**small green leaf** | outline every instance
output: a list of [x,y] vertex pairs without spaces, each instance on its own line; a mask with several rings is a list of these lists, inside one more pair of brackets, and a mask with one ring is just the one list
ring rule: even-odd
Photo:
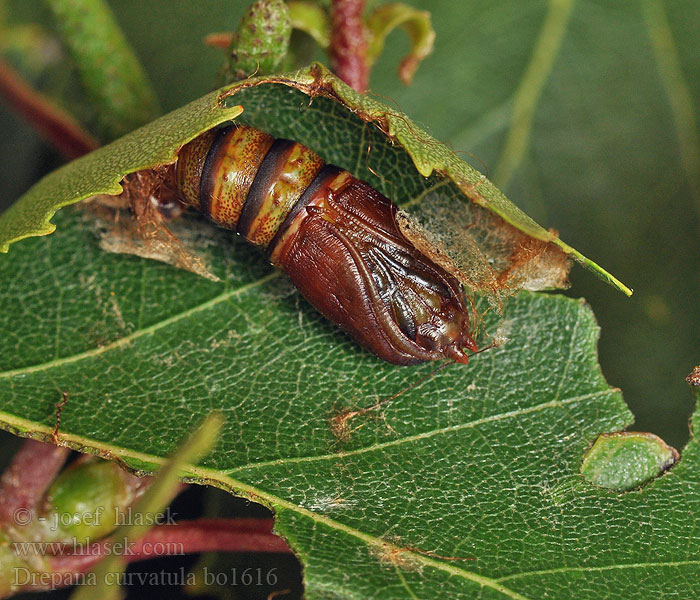
[[435,39],[435,32],[432,26],[429,12],[418,10],[413,7],[400,3],[392,3],[379,6],[371,13],[367,20],[367,26],[372,36],[368,52],[369,63],[374,63],[382,52],[386,37],[397,27],[403,28],[409,36],[411,47],[409,54],[403,59],[399,68],[399,75],[402,82],[407,85],[411,83],[413,76],[419,65],[432,51]]
[[320,47],[326,49],[330,45],[331,29],[330,20],[327,13],[323,7],[311,1],[303,0],[289,0],[288,5],[291,27],[306,33],[313,38]]
[[678,459],[678,452],[654,434],[642,432],[616,432],[601,435],[585,455],[581,467],[581,472],[588,481],[598,486],[619,491],[627,491],[636,488],[658,476],[672,466]]

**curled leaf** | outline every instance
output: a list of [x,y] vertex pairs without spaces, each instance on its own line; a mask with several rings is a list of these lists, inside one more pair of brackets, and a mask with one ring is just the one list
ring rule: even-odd
[[203,130],[213,127],[240,114],[242,107],[221,108],[217,101],[219,93],[213,92],[125,136],[120,139],[62,167],[41,180],[0,216],[0,252],[7,252],[11,243],[28,237],[51,234],[56,228],[50,221],[57,210],[85,199],[103,194],[110,195],[120,195],[123,190],[120,182],[127,174],[173,162],[180,147]]
[[225,87],[47,176],[0,217],[0,250],[7,250],[9,243],[33,235],[43,235],[54,230],[49,220],[58,208],[98,194],[121,194],[121,179],[131,173],[174,162],[178,149],[199,134],[233,117],[275,136],[294,139],[321,155],[324,160],[350,170],[408,211],[402,228],[415,244],[423,239],[456,265],[463,282],[497,300],[520,289],[540,289],[565,286],[569,261],[572,257],[623,291],[629,290],[611,275],[559,239],[555,232],[544,230],[508,200],[488,179],[457,157],[454,152],[424,132],[400,112],[352,90],[318,64],[286,75],[261,77]]
[[319,5],[309,1],[301,0],[293,0],[288,3],[289,14],[292,28],[305,32],[315,40],[322,48],[327,49],[330,43],[331,27],[327,12]]
[[430,13],[426,11],[422,11],[402,3],[384,4],[376,8],[367,20],[367,27],[371,35],[368,57],[370,64],[375,62],[383,50],[386,37],[397,27],[404,29],[408,35],[411,45],[411,51],[402,61],[399,67],[399,77],[404,84],[409,85],[420,63],[432,52],[436,33],[432,27]]

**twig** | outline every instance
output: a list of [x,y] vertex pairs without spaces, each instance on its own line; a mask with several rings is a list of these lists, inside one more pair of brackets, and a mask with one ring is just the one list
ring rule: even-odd
[[[212,551],[241,552],[292,553],[284,540],[271,532],[273,519],[198,519],[190,521],[182,521],[175,524],[158,525],[149,530],[141,540],[126,542],[124,558],[128,563],[163,556],[187,554]],[[117,539],[110,539],[90,544],[80,549],[78,553],[49,557],[49,564],[52,572],[77,574],[87,572],[106,555],[114,551],[115,545],[125,541]]]
[[331,12],[332,27],[330,51],[332,68],[336,75],[354,89],[360,92],[365,92],[369,82],[369,70],[367,54],[368,44],[365,26],[363,20],[364,0],[333,0]]
[[156,95],[145,71],[127,40],[106,0],[46,0],[42,3],[47,5],[53,15],[58,32],[72,59],[83,88],[97,112],[97,125],[101,137],[106,141],[111,141],[151,121],[161,113]]
[[35,90],[24,81],[7,62],[0,59],[0,93],[14,110],[21,114],[38,133],[43,139],[52,144],[69,160],[79,157],[92,151],[100,145],[98,141],[81,127],[69,114],[60,108],[48,98]]

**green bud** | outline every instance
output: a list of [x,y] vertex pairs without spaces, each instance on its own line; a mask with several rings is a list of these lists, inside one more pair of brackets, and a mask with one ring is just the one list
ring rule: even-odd
[[88,537],[94,541],[107,536],[115,529],[118,512],[126,509],[133,500],[133,488],[125,483],[126,474],[116,463],[95,459],[87,459],[73,464],[60,474],[48,490],[41,516],[45,519],[45,523],[49,531],[47,537],[54,540],[84,542]]
[[240,22],[229,49],[229,63],[226,70],[227,83],[243,79],[253,74],[262,75],[271,73],[276,69],[288,51],[291,32],[291,25],[288,7],[283,0],[257,0],[249,9]]

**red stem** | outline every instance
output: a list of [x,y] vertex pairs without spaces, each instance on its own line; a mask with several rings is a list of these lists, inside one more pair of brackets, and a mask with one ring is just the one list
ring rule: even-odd
[[332,27],[330,51],[331,55],[331,66],[336,75],[354,89],[360,92],[365,92],[369,82],[369,70],[367,58],[367,37],[363,20],[364,0],[333,0],[331,9]]
[[[5,471],[0,479],[0,522],[11,524],[16,520],[16,511],[33,511],[63,465],[70,450],[34,440],[27,439],[14,457],[10,465]],[[25,513],[19,517],[26,523],[28,518]]]
[[[83,548],[78,547],[75,554],[49,557],[49,566],[54,573],[84,573],[92,568],[106,555],[117,551],[118,544],[125,548],[124,557],[127,562],[134,562],[162,556],[187,554],[210,551],[288,553],[292,552],[285,541],[271,532],[273,524],[273,519],[199,519],[191,521],[181,521],[175,524],[158,525],[149,530],[141,540],[126,542],[118,537],[89,544]],[[71,547],[67,546],[66,551],[72,551]]]
[[51,100],[28,85],[14,70],[8,63],[0,59],[0,94],[6,99],[10,106],[23,116],[44,139],[57,147],[62,154],[69,160],[79,157],[92,151],[100,145],[98,141],[88,133],[67,113],[54,104]]

